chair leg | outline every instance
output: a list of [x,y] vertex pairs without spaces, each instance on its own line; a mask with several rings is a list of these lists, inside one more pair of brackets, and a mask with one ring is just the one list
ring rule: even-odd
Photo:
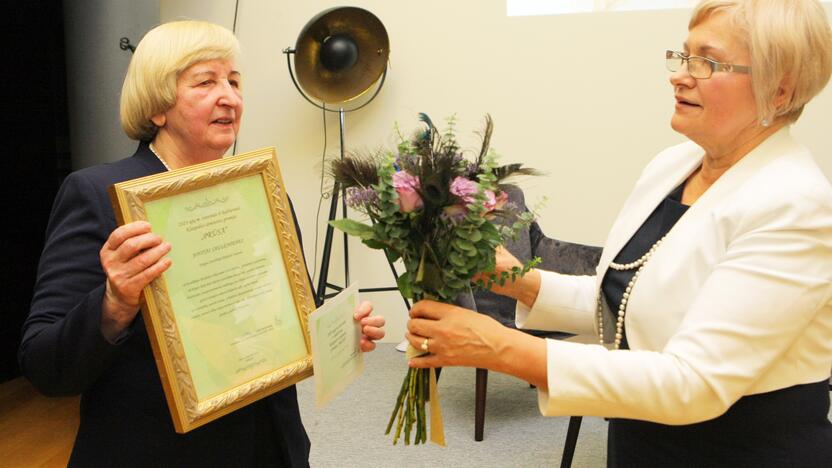
[[476,368],[476,383],[475,418],[475,441],[483,441],[485,410],[487,383],[488,370],[486,369]]
[[561,468],[570,468],[576,446],[580,428],[582,417],[577,416],[570,417],[561,463]]

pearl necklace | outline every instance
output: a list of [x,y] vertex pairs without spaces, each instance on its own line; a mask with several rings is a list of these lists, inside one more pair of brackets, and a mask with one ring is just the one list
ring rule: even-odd
[[[610,263],[610,268],[617,271],[636,270],[625,289],[620,303],[618,308],[614,344],[614,349],[620,349],[621,342],[623,338],[624,319],[626,312],[626,308],[630,294],[642,270],[666,236],[664,236],[655,242],[646,253],[636,261],[624,264],[620,264],[613,262]],[[603,309],[602,301],[604,300],[602,291],[599,291],[597,317],[598,322],[599,342],[602,346],[604,344]]]
[[149,148],[154,155],[156,156],[166,169],[168,171],[172,170],[170,168],[165,161],[158,153],[154,147],[152,143],[149,143]]

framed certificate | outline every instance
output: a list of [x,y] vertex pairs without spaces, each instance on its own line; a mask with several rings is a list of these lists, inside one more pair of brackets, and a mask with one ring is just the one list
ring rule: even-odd
[[171,268],[144,289],[142,313],[176,431],[182,434],[312,375],[311,345],[307,319],[315,309],[313,296],[274,149],[268,148],[116,184],[109,189],[119,225],[143,219],[150,222],[153,231],[171,244]]

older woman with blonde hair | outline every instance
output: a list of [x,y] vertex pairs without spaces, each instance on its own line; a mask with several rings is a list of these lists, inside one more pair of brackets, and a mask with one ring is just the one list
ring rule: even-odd
[[[309,442],[300,417],[294,385],[182,436],[174,430],[139,308],[141,290],[170,267],[169,244],[152,232],[150,224],[140,221],[117,227],[106,189],[114,183],[220,158],[235,141],[243,110],[241,74],[237,66],[238,41],[229,30],[213,24],[196,21],[180,21],[161,25],[148,32],[136,49],[125,78],[121,102],[121,118],[124,132],[140,142],[135,154],[119,161],[74,172],[64,181],[53,206],[30,313],[25,325],[18,357],[24,374],[46,395],[82,395],[80,425],[69,464],[73,466],[308,466]],[[369,304],[360,305],[354,317],[363,324],[362,349],[369,352],[383,335],[384,318],[370,315]]]
[[[829,384],[832,354],[832,188],[807,149],[790,135],[790,126],[829,80],[832,72],[832,37],[826,12],[817,0],[704,0],[694,9],[683,50],[665,52],[675,106],[671,127],[691,140],[661,152],[645,169],[611,229],[595,276],[571,276],[537,270],[495,291],[517,299],[518,326],[598,335],[600,346],[540,339],[501,326],[488,317],[448,305],[424,301],[413,306],[407,332],[412,345],[429,349],[432,354],[411,360],[412,367],[460,365],[493,369],[518,376],[538,386],[540,411],[546,415],[588,415],[609,417],[608,464],[614,466],[832,466],[832,427],[828,418]],[[500,251],[497,270],[506,270],[518,262],[505,251]]]

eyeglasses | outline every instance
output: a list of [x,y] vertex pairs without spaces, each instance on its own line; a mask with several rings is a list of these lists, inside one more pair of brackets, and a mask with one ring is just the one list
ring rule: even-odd
[[666,66],[669,71],[674,72],[678,71],[684,62],[687,62],[687,71],[693,78],[700,79],[707,79],[711,77],[713,72],[718,71],[751,74],[751,66],[746,66],[722,63],[703,57],[687,55],[681,52],[668,50],[666,52]]

